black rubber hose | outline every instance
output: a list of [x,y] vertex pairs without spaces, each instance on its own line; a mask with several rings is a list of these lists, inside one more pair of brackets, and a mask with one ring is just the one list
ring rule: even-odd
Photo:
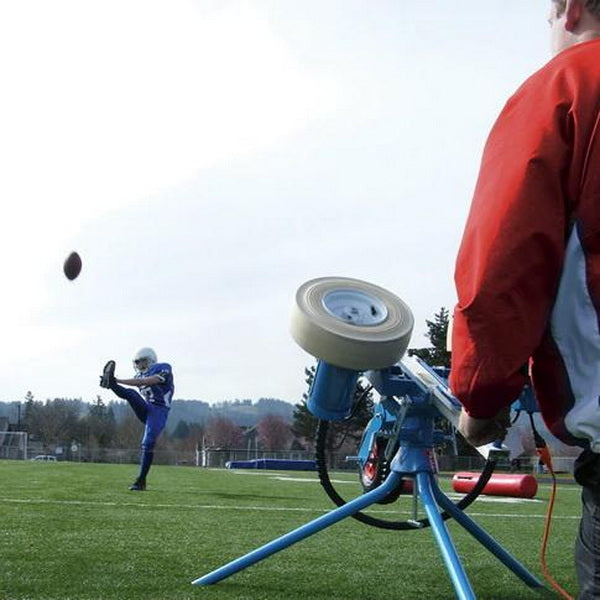
[[[316,462],[320,482],[326,493],[336,506],[340,507],[348,503],[337,492],[330,480],[326,462],[326,443],[329,426],[328,421],[319,420],[317,425],[316,444]],[[424,528],[430,526],[429,519],[424,519],[413,521],[390,521],[374,517],[359,511],[351,516],[357,520],[368,525],[384,529],[395,530],[408,530]],[[454,505],[461,510],[467,508],[479,495],[489,480],[495,468],[497,460],[488,457],[479,479],[472,490]],[[445,511],[441,513],[442,520],[446,520],[452,516]]]

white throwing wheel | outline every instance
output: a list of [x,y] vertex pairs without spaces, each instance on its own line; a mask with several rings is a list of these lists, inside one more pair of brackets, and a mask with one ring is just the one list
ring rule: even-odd
[[380,287],[363,281],[341,277],[324,277],[311,280],[301,285],[296,294],[296,301],[293,309],[290,330],[293,338],[308,353],[330,364],[347,369],[362,371],[389,367],[399,361],[408,347],[414,322],[411,310],[400,298]]

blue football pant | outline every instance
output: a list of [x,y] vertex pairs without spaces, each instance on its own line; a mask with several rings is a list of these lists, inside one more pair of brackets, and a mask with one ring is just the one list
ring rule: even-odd
[[158,438],[165,427],[169,411],[167,407],[153,404],[146,401],[136,390],[116,385],[111,388],[117,396],[127,401],[134,411],[138,419],[145,425],[144,434],[141,443],[142,454],[140,464],[140,469],[137,480],[141,482],[144,482],[152,464],[154,454],[153,450]]

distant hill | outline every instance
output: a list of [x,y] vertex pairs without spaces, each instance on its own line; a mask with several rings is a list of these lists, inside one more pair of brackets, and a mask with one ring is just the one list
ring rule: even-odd
[[291,423],[293,414],[294,406],[287,402],[281,400],[268,398],[262,398],[256,401],[248,400],[238,400],[221,402],[212,405],[202,401],[194,400],[174,400],[172,406],[166,431],[172,432],[180,421],[205,425],[211,419],[219,417],[228,418],[238,425],[248,427],[254,426],[264,417],[268,415],[276,415]]
[[[248,427],[254,426],[264,417],[268,415],[276,415],[291,423],[294,407],[291,403],[271,398],[261,398],[256,401],[248,399],[241,400],[225,401],[214,404],[199,400],[185,400],[179,399],[173,401],[167,427],[167,432],[171,433],[181,420],[191,424],[195,423],[204,425],[213,418],[222,417],[230,419],[238,425]],[[24,403],[12,402],[0,402],[0,418],[5,417],[12,424],[16,424],[19,416],[19,403],[22,419],[24,408]],[[112,410],[118,423],[121,422],[132,411],[125,401],[112,401],[107,403]],[[90,404],[81,402],[82,417],[85,413]]]

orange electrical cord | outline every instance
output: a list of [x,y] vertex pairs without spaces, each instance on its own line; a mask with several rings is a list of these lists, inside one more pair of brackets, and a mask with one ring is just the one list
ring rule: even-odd
[[547,467],[552,479],[551,492],[545,519],[545,523],[542,541],[540,557],[542,572],[545,578],[555,591],[567,600],[574,600],[572,596],[559,585],[549,572],[546,561],[546,555],[547,545],[550,533],[551,521],[556,492],[557,484],[555,473],[553,468],[551,456],[548,448],[545,446],[536,448],[537,453],[542,461]]

